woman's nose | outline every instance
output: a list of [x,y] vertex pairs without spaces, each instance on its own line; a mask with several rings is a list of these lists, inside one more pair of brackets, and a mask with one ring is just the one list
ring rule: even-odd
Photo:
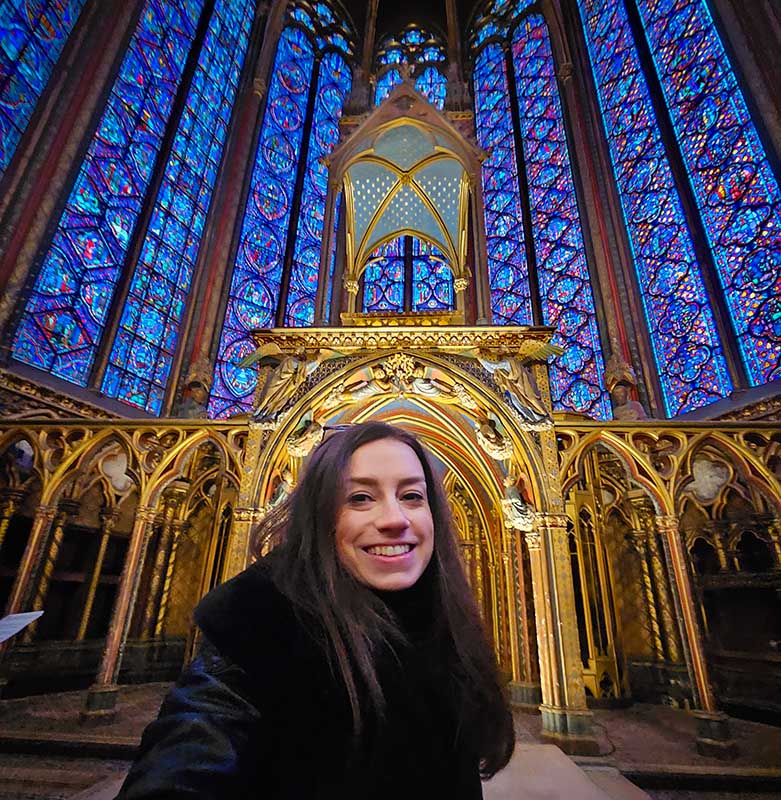
[[377,523],[377,527],[381,529],[405,529],[409,524],[408,518],[402,505],[394,498],[388,500],[380,505]]

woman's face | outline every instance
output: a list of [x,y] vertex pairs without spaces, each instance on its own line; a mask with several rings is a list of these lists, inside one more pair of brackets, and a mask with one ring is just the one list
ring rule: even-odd
[[336,551],[341,563],[358,581],[375,589],[393,591],[408,588],[415,584],[427,566],[433,553],[434,529],[423,468],[416,454],[408,445],[393,439],[382,439],[361,446],[353,454],[348,465],[344,497],[338,509],[335,530]]

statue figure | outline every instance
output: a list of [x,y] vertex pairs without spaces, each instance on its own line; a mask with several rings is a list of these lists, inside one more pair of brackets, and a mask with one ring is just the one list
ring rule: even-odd
[[322,424],[315,419],[313,414],[310,410],[301,420],[302,423],[286,442],[287,451],[292,455],[298,457],[306,457],[316,446],[322,442],[325,432]]
[[269,511],[282,503],[290,494],[294,487],[293,475],[289,468],[285,467],[282,472],[279,480],[265,509]]
[[548,412],[541,400],[539,390],[532,375],[516,356],[500,354],[501,360],[497,360],[490,354],[480,350],[477,356],[479,362],[493,377],[498,387],[509,401],[511,405],[526,423],[535,427],[549,420]]
[[497,420],[491,416],[487,416],[478,419],[477,424],[477,440],[483,450],[494,459],[499,460],[504,460],[512,457],[513,453],[513,445],[511,440],[501,431]]
[[258,351],[242,361],[240,365],[245,367],[255,363],[273,368],[266,378],[260,391],[253,417],[257,422],[277,422],[280,413],[313,371],[325,360],[343,357],[343,354],[332,350],[317,350],[311,353],[284,354],[276,344],[271,343],[261,347]]
[[502,509],[507,527],[521,531],[532,531],[534,526],[534,512],[519,489],[519,482],[523,487],[523,479],[511,473],[505,477],[503,482],[505,487]]
[[356,402],[378,394],[389,393],[395,393],[395,388],[383,365],[379,364],[368,367],[368,378],[364,377],[363,370],[351,377],[349,382],[341,383],[333,388],[323,403],[325,409],[334,408],[345,402]]
[[619,356],[618,352],[615,348],[607,362],[605,372],[605,381],[612,400],[614,419],[627,421],[647,419],[647,414],[642,404],[631,396],[631,391],[637,387],[637,379],[634,369]]
[[208,362],[204,360],[198,360],[191,367],[187,375],[181,401],[177,408],[177,416],[187,419],[207,419],[207,409],[211,384],[211,373]]

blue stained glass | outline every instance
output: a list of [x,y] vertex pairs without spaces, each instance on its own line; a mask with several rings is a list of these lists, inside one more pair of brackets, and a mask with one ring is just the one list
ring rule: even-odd
[[434,67],[427,67],[416,80],[416,89],[421,94],[433,105],[441,111],[444,107],[447,85],[447,81],[445,76]]
[[594,300],[586,258],[552,53],[547,26],[541,15],[530,15],[521,22],[513,34],[512,51],[518,95],[519,115],[532,217],[532,227],[543,308],[543,322],[558,329],[553,341],[566,351],[553,362],[551,370],[551,389],[555,408],[588,414],[602,420],[612,416],[607,392],[604,385],[604,367]]
[[670,166],[666,156],[622,0],[578,0],[582,16],[615,175],[634,258],[640,290],[666,408],[670,415],[683,413],[728,395],[733,388],[702,276]]
[[429,34],[421,29],[417,28],[411,28],[402,34],[400,39],[404,44],[411,45],[419,45],[431,38]]
[[255,0],[217,0],[210,20],[186,102],[129,290],[129,301],[124,308],[102,387],[103,392],[155,414],[160,412],[201,238],[248,43]]
[[312,128],[302,193],[301,207],[291,268],[289,289],[284,324],[290,326],[309,326],[313,324],[318,280],[327,188],[328,170],[323,159],[329,155],[339,140],[339,121],[344,103],[350,91],[352,78],[350,69],[341,54],[331,52],[324,56],[320,64]]
[[220,341],[209,408],[210,416],[224,417],[250,410],[257,377],[256,369],[239,367],[238,363],[256,348],[249,333],[254,329],[273,326],[280,290],[283,261],[297,166],[301,147],[314,54],[310,41],[302,31],[291,27],[284,30],[280,37],[261,130],[230,290],[225,320]]
[[448,311],[454,309],[454,298],[453,275],[446,257],[436,246],[413,236],[412,241],[412,310],[417,312],[432,311]]
[[85,156],[21,320],[13,345],[13,357],[81,385],[87,382],[113,294],[139,214],[188,53],[204,2],[148,0],[132,37],[94,137]]
[[0,179],[4,173],[31,118],[39,99],[49,80],[67,39],[84,5],[85,0],[3,0],[0,10],[0,29],[2,36],[0,43]]
[[737,340],[752,384],[756,385],[781,377],[781,192],[706,4],[700,0],[639,0],[638,7],[688,172],[737,334]]
[[394,88],[402,82],[402,78],[400,72],[395,69],[390,69],[384,73],[377,81],[375,91],[375,105],[379,106],[388,96]]
[[423,51],[420,58],[421,61],[446,61],[446,55],[443,48],[438,46],[428,46]]
[[363,301],[363,311],[370,313],[400,313],[404,311],[404,275],[405,271],[404,236],[394,239],[376,248],[370,256],[362,275],[364,288]]
[[385,51],[381,54],[377,62],[382,65],[399,64],[404,63],[405,59],[401,49],[393,48]]
[[474,69],[475,119],[479,145],[490,154],[482,168],[484,208],[489,277],[493,317],[498,324],[532,325],[532,306],[525,250],[516,156],[511,115],[508,99],[508,87],[504,54],[500,45],[491,42],[477,56]]

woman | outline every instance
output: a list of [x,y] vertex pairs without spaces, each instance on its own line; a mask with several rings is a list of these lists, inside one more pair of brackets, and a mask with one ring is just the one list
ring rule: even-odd
[[119,796],[123,800],[146,798],[283,798],[287,800],[413,798],[464,800],[482,797],[480,778],[492,775],[508,762],[514,745],[512,721],[461,563],[446,500],[420,443],[410,433],[383,423],[369,422],[332,433],[313,453],[305,473],[292,493],[260,526],[259,547],[271,553],[205,597],[194,614],[203,636],[201,650],[162,705],[159,718],[146,729],[138,757]]

